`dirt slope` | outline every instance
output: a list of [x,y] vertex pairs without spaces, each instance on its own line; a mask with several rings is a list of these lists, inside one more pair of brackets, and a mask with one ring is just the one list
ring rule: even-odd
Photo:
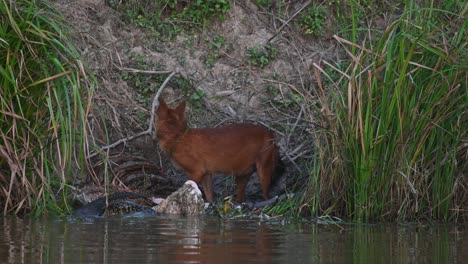
[[[78,1],[54,1],[56,5],[76,32],[74,39],[86,62],[94,72],[99,83],[94,96],[94,108],[90,118],[92,141],[101,146],[145,130],[147,126],[152,98],[167,74],[147,74],[140,72],[132,73],[123,69],[176,71],[177,75],[169,84],[163,94],[171,103],[191,98],[188,111],[189,122],[192,127],[216,126],[224,123],[239,122],[261,123],[276,131],[283,158],[288,167],[287,182],[292,184],[308,173],[304,166],[311,156],[314,126],[311,104],[314,100],[313,63],[334,59],[338,56],[337,49],[325,34],[320,38],[306,37],[290,23],[283,25],[287,21],[260,9],[250,1],[234,2],[223,21],[214,21],[201,31],[191,34],[182,33],[170,41],[159,37],[148,30],[126,20],[103,0],[82,0]],[[139,191],[162,196],[181,185],[186,178],[182,172],[174,170],[160,153],[156,142],[151,137],[142,137],[112,149],[108,158],[111,169],[112,181],[117,187],[126,185]],[[275,54],[264,67],[252,65],[248,53],[249,49],[262,47],[269,43],[274,48]],[[87,178],[102,182],[104,170],[102,156],[92,159],[94,171]],[[217,177],[217,191],[232,194],[232,179]],[[251,180],[247,198],[255,199],[261,196],[255,180]],[[296,10],[302,7],[299,3],[290,7]],[[285,180],[277,192],[284,191]],[[192,96],[196,90],[201,96]],[[109,143],[105,142],[108,135]]]

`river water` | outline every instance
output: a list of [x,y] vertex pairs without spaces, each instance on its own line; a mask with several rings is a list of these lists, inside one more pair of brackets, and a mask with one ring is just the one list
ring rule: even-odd
[[234,263],[238,264],[253,263],[468,263],[468,228],[463,225],[384,225],[319,224],[303,222],[277,222],[241,219],[229,220],[212,217],[192,218],[159,217],[149,218],[73,219],[44,218],[40,219],[23,219],[9,217],[0,219],[0,263]]

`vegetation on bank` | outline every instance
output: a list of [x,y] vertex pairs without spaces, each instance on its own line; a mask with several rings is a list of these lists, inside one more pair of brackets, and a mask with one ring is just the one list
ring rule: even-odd
[[204,0],[190,1],[168,0],[157,1],[147,0],[133,0],[125,1],[109,0],[108,2],[111,7],[123,14],[123,18],[127,20],[151,31],[156,35],[163,38],[171,38],[184,31],[189,31],[201,29],[210,21],[214,19],[222,19],[227,12],[231,7],[230,1],[226,0]]
[[22,0],[14,1],[0,0],[0,7],[0,203],[2,214],[31,212],[40,213],[46,210],[52,210],[60,213],[66,206],[65,194],[70,177],[74,174],[81,174],[85,166],[84,157],[87,136],[85,124],[90,101],[93,92],[89,74],[76,51],[67,37],[68,30],[60,16],[43,1],[34,1]]
[[[320,131],[315,134],[314,159],[309,162],[307,187],[301,189],[301,194],[264,210],[268,214],[327,216],[362,222],[377,220],[389,221],[413,219],[455,221],[466,215],[468,195],[468,181],[466,177],[466,149],[467,57],[466,36],[468,3],[464,5],[459,1],[406,1],[402,3],[368,0],[334,1],[311,1],[290,23],[304,34],[319,38],[328,32],[336,32],[334,40],[339,43],[348,56],[345,61],[324,64],[317,61],[312,69],[315,74],[309,92],[315,93],[318,103],[301,99],[314,109]],[[33,210],[40,212],[49,207],[61,212],[66,206],[66,189],[71,175],[86,167],[84,155],[87,146],[86,121],[93,84],[66,34],[67,30],[61,18],[44,2],[0,0],[0,83],[1,87],[0,118],[0,202],[4,214]],[[221,19],[233,5],[229,0],[178,1],[108,1],[109,5],[123,14],[125,18],[167,40],[183,31],[201,30],[211,19]],[[263,68],[276,58],[275,46],[249,48],[246,52],[250,65]],[[128,74],[121,77],[145,93],[151,94],[161,80],[143,79]],[[279,16],[289,10],[283,1],[255,0],[258,8]],[[379,15],[377,10],[386,10],[395,19],[384,28],[368,28],[369,22]],[[206,64],[212,64],[219,56],[218,51],[225,43],[221,37],[215,37]],[[203,95],[195,94],[191,98],[196,101]]]
[[315,68],[317,80],[317,95],[320,99],[320,124],[323,128],[317,139],[316,154],[308,187],[301,202],[300,210],[307,208],[312,215],[328,215],[342,217],[360,222],[375,220],[436,220],[453,221],[466,214],[467,198],[466,157],[467,119],[467,69],[466,14],[468,6],[455,1],[446,1],[435,7],[433,1],[407,1],[401,14],[380,33],[362,26],[354,19],[348,40],[336,37],[349,56],[349,61],[344,65],[322,65]]

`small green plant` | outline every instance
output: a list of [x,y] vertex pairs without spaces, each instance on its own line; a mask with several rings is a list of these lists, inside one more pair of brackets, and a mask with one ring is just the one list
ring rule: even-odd
[[[129,1],[108,0],[107,2],[109,6],[116,10],[120,12],[125,15],[123,17],[135,23],[141,27],[150,29],[161,22],[160,19],[162,12],[163,12],[162,7],[155,2],[150,1],[128,0]],[[151,10],[152,16],[147,16],[146,13]]]
[[[125,81],[126,81],[128,86],[135,88],[138,92],[136,99],[137,102],[145,106],[149,107],[152,102],[152,98],[154,94],[164,80],[165,76],[157,74],[155,75],[151,75],[137,73],[127,72],[123,72],[119,73],[120,78]],[[138,65],[138,68],[144,70],[144,69],[153,70],[159,67],[154,65],[149,65],[144,56],[138,54],[131,57],[134,63]]]
[[199,109],[202,105],[202,98],[206,97],[206,93],[204,90],[195,88],[190,80],[182,77],[176,77],[178,78],[174,78],[171,82],[173,86],[177,87],[177,90],[180,90],[182,93],[184,98],[188,98],[188,101],[192,107],[193,106]]
[[204,90],[200,90],[196,89],[193,93],[190,98],[190,104],[198,108],[200,108],[202,105],[201,99],[202,101],[202,99],[205,95],[206,94]]
[[179,0],[163,0],[165,6],[166,4],[169,8],[174,9],[176,8],[178,1]]
[[193,45],[193,43],[192,39],[186,39],[183,41],[184,45],[184,46],[188,47],[192,47]]
[[323,31],[323,27],[327,17],[327,11],[325,7],[321,6],[311,6],[306,10],[304,15],[301,16],[300,21],[300,26],[303,31],[305,34],[314,35],[318,35]]
[[231,7],[231,3],[227,0],[196,0],[190,2],[186,8],[180,13],[176,17],[180,19],[187,20],[191,21],[193,23],[203,25],[211,19],[215,17],[222,19],[224,18],[224,16]]
[[276,56],[276,49],[270,45],[269,44],[263,47],[253,47],[248,49],[247,52],[248,57],[251,64],[258,67],[263,68],[271,62]]
[[294,91],[292,91],[280,92],[278,88],[274,86],[267,86],[266,91],[273,97],[270,100],[275,106],[279,108],[293,110],[297,110],[300,106],[304,100],[304,98],[299,94]]
[[220,52],[221,50],[224,46],[224,38],[221,36],[215,36],[208,46],[209,51],[210,51],[205,61],[206,65],[210,67],[214,65],[215,61],[220,57]]
[[192,93],[194,88],[192,82],[188,79],[181,77],[176,77],[172,79],[171,83],[175,83],[173,85],[179,90],[181,90],[183,95],[185,98],[189,97]]
[[222,49],[220,48],[224,47],[224,38],[221,36],[215,36],[209,46],[209,49],[213,50],[216,49]]
[[264,8],[268,8],[272,6],[273,2],[273,0],[257,0],[254,2],[258,5],[257,6]]

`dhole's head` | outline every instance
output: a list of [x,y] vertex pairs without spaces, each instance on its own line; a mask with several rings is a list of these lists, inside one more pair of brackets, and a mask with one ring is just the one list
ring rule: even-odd
[[162,98],[159,98],[159,106],[156,111],[156,119],[155,126],[158,138],[163,135],[168,133],[175,134],[180,133],[185,131],[187,127],[187,123],[185,117],[185,113],[186,101],[181,102],[175,109],[170,109],[166,103]]

